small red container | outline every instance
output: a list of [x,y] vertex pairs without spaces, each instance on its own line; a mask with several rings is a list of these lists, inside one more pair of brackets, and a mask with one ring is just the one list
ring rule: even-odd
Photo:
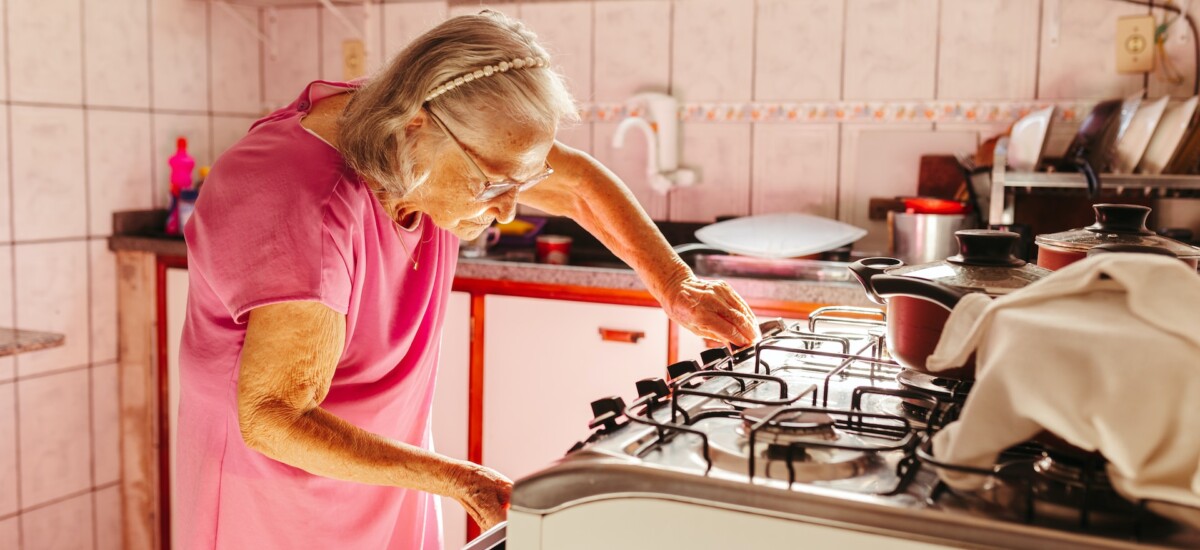
[[569,263],[570,253],[570,249],[572,241],[570,237],[558,235],[539,235],[536,240],[537,259],[539,263],[561,265],[565,265]]

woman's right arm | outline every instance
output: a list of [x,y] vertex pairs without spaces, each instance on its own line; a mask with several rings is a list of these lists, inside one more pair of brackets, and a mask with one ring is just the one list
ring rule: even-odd
[[321,408],[345,343],[345,317],[319,302],[286,302],[252,309],[242,353],[238,386],[239,425],[247,446],[273,459],[321,476],[369,484],[396,486],[451,497],[458,500],[484,530],[504,519],[512,482],[498,473],[479,465],[442,456],[414,446],[373,434],[353,425]]

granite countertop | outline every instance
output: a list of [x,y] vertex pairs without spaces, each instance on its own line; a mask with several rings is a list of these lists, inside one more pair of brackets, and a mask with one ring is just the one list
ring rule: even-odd
[[[624,290],[645,290],[645,286],[634,271],[616,261],[608,262],[620,267],[567,266],[541,264],[525,261],[460,258],[455,277],[460,278]],[[837,281],[762,279],[739,277],[723,277],[740,295],[749,300],[774,300],[786,302],[874,307],[857,283]],[[114,234],[109,240],[109,250],[141,251],[163,256],[186,257],[186,246],[182,237],[166,235],[159,230],[165,217],[165,211],[118,212],[114,216]],[[592,252],[610,254],[595,242],[589,242],[589,237],[568,226],[554,228],[556,233],[567,233],[575,239],[571,256],[584,255]],[[693,227],[676,224],[661,228],[670,241],[689,241]]]
[[9,328],[0,328],[0,356],[6,356],[31,351],[46,349],[60,346],[64,344],[65,338],[63,334],[21,330]]

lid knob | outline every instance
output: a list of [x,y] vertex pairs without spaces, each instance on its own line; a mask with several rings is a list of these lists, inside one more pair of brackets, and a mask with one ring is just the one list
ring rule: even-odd
[[1155,234],[1147,228],[1146,221],[1151,211],[1149,207],[1137,205],[1121,204],[1097,204],[1093,206],[1096,214],[1096,223],[1085,228],[1089,231],[1100,233],[1111,233],[1145,235]]
[[1021,235],[1013,232],[994,230],[960,230],[955,232],[955,236],[959,243],[959,254],[946,259],[948,262],[959,265],[986,267],[1022,267],[1026,262],[1013,255],[1013,250]]

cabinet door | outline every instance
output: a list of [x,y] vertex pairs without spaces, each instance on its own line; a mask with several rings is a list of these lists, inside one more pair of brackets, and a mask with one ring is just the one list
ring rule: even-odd
[[176,542],[179,533],[178,522],[178,493],[175,475],[177,470],[176,463],[177,446],[174,437],[177,433],[179,396],[179,353],[186,310],[189,283],[187,269],[171,268],[166,270],[166,331],[168,402],[168,436],[169,470],[171,538],[169,548],[181,548]]
[[[466,461],[468,452],[469,382],[471,322],[470,295],[462,292],[452,292],[447,307],[442,336],[440,357],[434,397],[432,422],[435,449],[438,453]],[[462,548],[466,543],[467,514],[456,500],[442,497],[444,548]]]
[[[483,433],[483,463],[516,480],[540,469],[564,455],[573,444],[590,434],[587,425],[592,417],[589,403],[598,398],[617,395],[629,402],[636,397],[635,382],[641,378],[665,376],[668,320],[661,309],[501,296],[487,296],[485,304],[485,331]],[[601,328],[644,333],[635,343],[602,340]]]

